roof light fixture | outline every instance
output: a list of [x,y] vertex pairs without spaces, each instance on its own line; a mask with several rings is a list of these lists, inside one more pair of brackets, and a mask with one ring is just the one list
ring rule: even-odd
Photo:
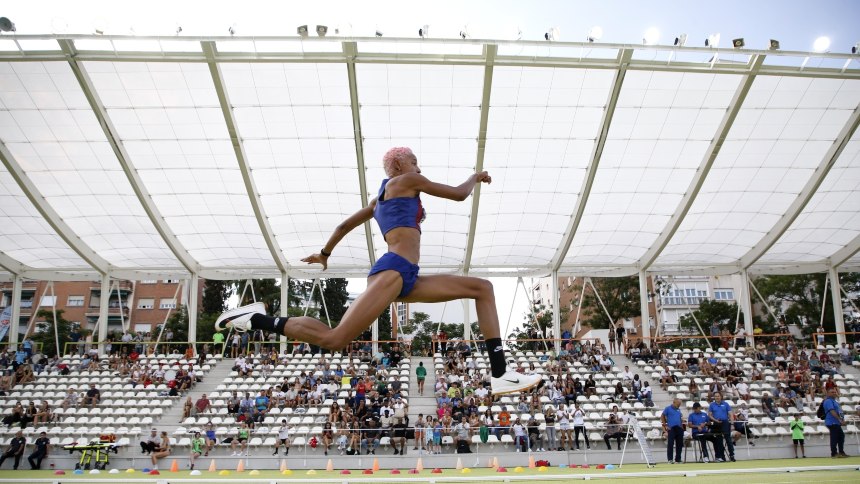
[[822,36],[816,39],[813,45],[813,49],[815,52],[822,53],[828,51],[831,43],[830,37]]
[[706,47],[717,48],[719,47],[720,39],[720,33],[716,33],[710,35],[706,38],[704,43]]
[[430,25],[426,24],[419,28],[418,34],[419,33],[420,38],[425,38],[429,36],[429,26]]
[[657,28],[652,27],[645,31],[643,35],[643,45],[656,45],[659,41],[660,33]]
[[545,40],[550,41],[560,41],[560,29],[557,27],[552,27],[546,31],[544,35]]
[[15,24],[9,18],[5,17],[0,17],[0,32],[15,32],[16,28]]
[[738,49],[742,48],[746,45],[745,44],[744,38],[736,38],[732,40],[732,44],[733,48]]
[[308,26],[306,25],[302,25],[297,27],[297,34],[302,37],[304,38],[308,37]]
[[593,26],[589,31],[587,37],[588,42],[593,42],[598,41],[602,38],[603,32],[602,27],[598,26]]
[[851,50],[852,54],[860,54],[860,42],[857,42],[852,48]]
[[316,32],[319,37],[325,37],[328,31],[328,27],[324,25],[317,25],[316,28]]
[[677,46],[681,47],[685,45],[687,40],[687,34],[683,33],[679,35],[679,36],[675,38],[674,45]]
[[770,39],[769,44],[769,50],[779,50],[780,48],[780,44],[779,40],[774,39]]
[[383,36],[383,32],[382,31],[377,29],[375,32],[375,36],[377,37],[381,37]]

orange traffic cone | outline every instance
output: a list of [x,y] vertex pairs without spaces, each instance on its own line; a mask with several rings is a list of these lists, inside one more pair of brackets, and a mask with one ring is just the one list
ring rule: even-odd
[[373,461],[372,470],[375,471],[379,471],[380,469],[380,465],[378,460],[379,459],[375,457]]
[[534,456],[530,455],[529,458],[528,468],[535,468],[536,466],[535,464],[535,460]]
[[419,457],[416,464],[416,470],[420,471],[419,472],[424,470],[423,462],[422,458]]
[[493,468],[493,458],[488,458],[487,467],[489,468]]
[[493,457],[493,463],[492,467],[495,469],[498,469],[499,467],[498,459],[497,457]]
[[282,459],[280,465],[280,469],[278,470],[283,473],[286,469],[287,471],[287,464],[286,459]]
[[456,470],[462,470],[463,468],[463,464],[461,458],[458,457],[456,466]]
[[245,468],[244,460],[243,459],[239,459],[236,470],[236,472],[244,472]]
[[212,459],[210,463],[210,465],[208,469],[209,472],[216,472],[217,470],[216,466],[215,459]]
[[332,459],[329,459],[326,467],[326,471],[333,471],[334,469],[333,463]]
[[173,459],[171,464],[170,471],[173,472],[178,472],[179,468],[178,467],[178,463],[176,459]]

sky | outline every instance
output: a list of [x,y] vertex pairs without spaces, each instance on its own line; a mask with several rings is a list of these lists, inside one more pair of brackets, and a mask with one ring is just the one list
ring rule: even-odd
[[[298,25],[328,25],[331,33],[337,26],[357,36],[372,36],[377,29],[387,37],[416,37],[419,27],[429,24],[431,37],[455,37],[465,26],[473,38],[488,38],[541,40],[548,28],[557,27],[562,41],[583,41],[591,27],[600,26],[604,32],[600,42],[639,44],[646,30],[656,28],[660,33],[658,44],[671,44],[678,34],[687,33],[689,46],[701,46],[708,35],[720,32],[722,47],[729,46],[732,38],[743,37],[748,48],[765,49],[770,38],[779,40],[783,50],[811,51],[815,40],[823,35],[831,38],[831,52],[850,52],[852,46],[860,41],[860,0],[722,0],[718,1],[620,0],[514,0],[356,1],[253,1],[149,0],[145,2],[106,0],[79,1],[55,0],[6,0],[0,8],[0,15],[15,21],[18,34],[93,33],[97,28],[106,34],[127,35],[174,35],[181,25],[183,35],[227,35],[230,27],[239,35],[294,35]],[[519,324],[528,307],[524,292],[515,292],[516,279],[493,279],[502,327],[513,313],[512,326]],[[461,305],[457,302],[444,305],[420,305],[413,309],[427,312],[437,321],[444,311],[446,322],[462,321]],[[349,292],[358,293],[364,290],[365,280],[350,280]]]

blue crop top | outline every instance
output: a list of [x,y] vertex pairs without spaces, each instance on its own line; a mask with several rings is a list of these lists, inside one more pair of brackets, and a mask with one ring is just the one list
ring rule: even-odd
[[390,179],[384,179],[380,188],[374,213],[374,218],[377,222],[384,236],[392,229],[400,227],[409,227],[421,230],[420,225],[427,216],[424,210],[419,196],[413,197],[396,197],[388,200],[384,198],[385,192],[385,187]]

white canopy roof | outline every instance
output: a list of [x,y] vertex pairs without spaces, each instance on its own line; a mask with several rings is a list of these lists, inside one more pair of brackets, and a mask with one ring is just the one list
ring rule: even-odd
[[[494,276],[547,274],[624,275],[644,270],[666,273],[726,274],[741,271],[784,273],[860,269],[860,71],[856,55],[597,44],[402,39],[182,38],[3,36],[0,42],[0,267],[5,273],[43,279],[80,279],[102,274],[125,278],[186,277],[192,273],[209,278],[312,276],[320,272],[298,260],[320,249],[338,223],[373,198],[384,175],[380,159],[390,146],[412,146],[426,176],[456,185],[476,170],[488,170],[494,178],[464,204],[425,197],[421,268],[426,273],[452,272]],[[326,276],[362,276],[387,248],[377,226],[370,223],[348,235],[335,250]]]

